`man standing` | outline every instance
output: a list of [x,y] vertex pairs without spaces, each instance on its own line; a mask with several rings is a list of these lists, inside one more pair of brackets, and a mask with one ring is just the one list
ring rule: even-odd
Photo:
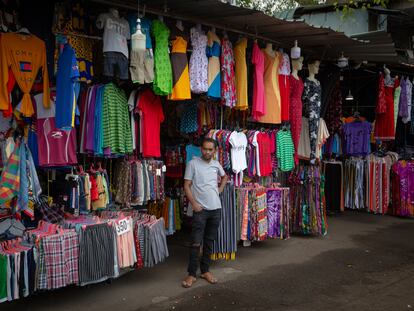
[[[222,167],[219,162],[212,159],[217,150],[217,143],[214,139],[208,138],[204,138],[201,147],[202,158],[195,157],[187,165],[184,179],[184,191],[193,210],[193,217],[190,252],[188,270],[188,275],[182,282],[182,286],[188,288],[196,281],[196,275],[198,266],[200,245],[203,244],[203,253],[200,261],[201,277],[212,284],[217,283],[217,279],[209,272],[210,259],[212,252],[213,243],[216,238],[221,216],[221,203],[219,195],[223,190],[226,184],[228,179]],[[220,184],[218,181],[220,176]]]

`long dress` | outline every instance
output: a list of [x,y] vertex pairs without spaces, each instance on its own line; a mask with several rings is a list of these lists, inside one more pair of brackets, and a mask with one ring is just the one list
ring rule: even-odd
[[236,87],[237,101],[235,109],[242,110],[248,110],[248,95],[247,70],[246,57],[247,39],[242,37],[235,46],[234,50],[235,60],[235,73],[236,81],[235,79]]
[[281,58],[281,54],[277,52],[276,53],[275,57],[271,56],[263,48],[263,52],[265,56],[265,69],[264,76],[265,96],[266,106],[265,110],[266,114],[259,118],[259,121],[263,123],[277,124],[281,124],[281,107],[279,86],[278,79],[278,69],[280,62]]
[[[395,140],[395,135],[394,122],[395,124],[394,115],[394,92],[396,84],[395,80],[391,78],[390,80],[384,79],[383,97],[385,100],[385,109],[377,109],[376,119],[375,124],[375,138],[381,140]],[[386,111],[380,114],[379,111]],[[401,104],[401,98],[400,100],[400,106]]]
[[222,79],[221,84],[221,91],[222,105],[232,108],[236,105],[237,97],[236,99],[235,76],[235,64],[232,43],[227,39],[222,38],[221,67],[221,75]]
[[214,32],[210,31],[207,34],[208,42],[206,52],[208,59],[208,90],[207,95],[211,98],[216,99],[221,98],[221,85],[220,64],[221,42],[217,35]]
[[153,86],[154,93],[158,95],[169,95],[172,91],[172,71],[170,59],[168,50],[169,36],[170,32],[166,25],[162,22],[158,20],[154,20],[152,26],[151,30],[154,37],[156,45],[155,46],[154,56],[155,68],[155,72]]
[[208,89],[208,59],[206,54],[207,40],[207,36],[202,32],[193,27],[190,31],[191,42],[193,49],[190,59],[190,83],[191,91],[196,94],[206,93]]
[[256,41],[253,45],[252,58],[252,63],[255,67],[254,71],[253,84],[253,95],[252,114],[252,118],[257,121],[259,117],[263,116],[266,112],[265,108],[266,108],[265,96],[264,87],[264,78],[263,80],[264,72],[264,67],[265,57],[263,51],[259,47]]
[[170,100],[184,100],[191,99],[190,83],[188,63],[186,51],[187,51],[187,42],[182,36],[178,36],[173,41],[172,45],[171,60],[173,75],[173,88],[172,93],[169,97]]
[[297,157],[301,130],[302,114],[302,95],[304,86],[303,82],[301,78],[297,79],[292,75],[290,75],[290,98],[289,113],[291,130],[292,138],[294,146],[294,154],[295,164],[298,164],[298,155]]

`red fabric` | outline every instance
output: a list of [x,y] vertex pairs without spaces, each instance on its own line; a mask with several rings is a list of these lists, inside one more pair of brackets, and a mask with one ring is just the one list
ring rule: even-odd
[[296,166],[299,162],[298,155],[297,156],[299,142],[300,138],[302,117],[302,95],[304,87],[303,82],[301,78],[297,79],[291,75],[290,78],[290,104],[289,108],[290,112],[290,118],[291,132],[292,138],[294,145],[294,157]]
[[379,78],[378,91],[377,104],[376,109],[376,113],[379,114],[385,113],[387,110],[387,104],[385,96],[385,90],[384,77],[382,73],[381,72]]
[[279,75],[278,79],[281,101],[281,121],[289,121],[289,114],[290,94],[290,80],[288,75]]
[[395,86],[385,86],[385,95],[384,97],[386,106],[385,113],[377,113],[376,117],[375,128],[375,138],[382,140],[395,140],[394,117],[394,94]]
[[38,140],[38,149],[39,165],[43,167],[77,165],[76,146],[76,130],[64,131],[57,129],[55,123],[55,118],[46,118],[44,119],[37,119],[36,129]]
[[259,147],[260,172],[261,176],[269,176],[272,172],[271,148],[271,142],[269,136],[265,133],[259,133],[257,136],[257,140]]
[[151,89],[145,89],[138,97],[137,108],[141,111],[143,115],[142,134],[142,139],[143,153],[142,151],[144,157],[161,157],[160,144],[160,125],[164,120],[164,116],[160,96],[155,95]]
[[97,184],[97,182],[94,176],[92,176],[92,174],[88,176],[90,177],[89,178],[91,183],[90,196],[91,194],[91,201],[95,201],[99,200],[99,194]]
[[[14,87],[16,82],[15,78],[12,71],[11,67],[10,67],[8,72],[8,76],[7,87],[8,94],[10,94]],[[3,117],[5,117],[6,118],[11,116],[13,112],[11,101],[9,99],[8,108],[7,110],[3,110]]]

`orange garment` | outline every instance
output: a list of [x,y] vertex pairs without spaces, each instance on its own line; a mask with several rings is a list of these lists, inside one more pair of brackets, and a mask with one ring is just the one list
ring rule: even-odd
[[9,74],[8,73],[9,67],[11,68],[16,81],[23,93],[22,104],[22,109],[21,111],[23,115],[29,117],[34,114],[34,110],[30,94],[31,89],[40,68],[42,68],[43,86],[43,104],[45,108],[49,108],[50,104],[49,84],[49,80],[47,68],[46,49],[44,41],[33,35],[25,35],[14,33],[5,33],[1,35],[0,46],[0,52],[1,58],[0,69],[1,75],[0,79],[1,83],[0,88],[0,110],[9,110],[10,99],[7,87]]
[[263,52],[265,56],[265,69],[264,76],[265,98],[265,102],[266,106],[265,108],[266,114],[260,117],[259,118],[259,122],[264,123],[277,124],[281,124],[281,100],[280,95],[279,84],[278,80],[279,76],[278,73],[279,65],[283,57],[281,53],[276,52],[274,57],[268,54],[267,50],[263,48]]

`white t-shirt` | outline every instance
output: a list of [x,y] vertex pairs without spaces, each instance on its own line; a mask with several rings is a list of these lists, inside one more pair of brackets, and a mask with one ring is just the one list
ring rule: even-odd
[[231,158],[232,168],[233,172],[237,174],[237,173],[241,172],[247,168],[246,151],[247,146],[248,142],[245,133],[235,131],[230,134],[229,141],[232,147],[231,150]]
[[101,29],[104,28],[103,41],[103,52],[119,52],[123,54],[128,58],[129,57],[127,40],[131,39],[130,38],[130,30],[129,23],[123,18],[116,17],[109,13],[103,13],[98,16],[97,22],[97,27]]
[[55,103],[51,98],[50,102],[50,106],[49,108],[45,108],[43,105],[43,93],[41,93],[34,96],[34,97],[36,104],[37,119],[55,118]]
[[259,131],[256,131],[254,135],[252,143],[255,148],[256,162],[256,166],[257,176],[261,176],[260,169],[260,154],[259,145],[257,140],[257,136],[259,133]]

